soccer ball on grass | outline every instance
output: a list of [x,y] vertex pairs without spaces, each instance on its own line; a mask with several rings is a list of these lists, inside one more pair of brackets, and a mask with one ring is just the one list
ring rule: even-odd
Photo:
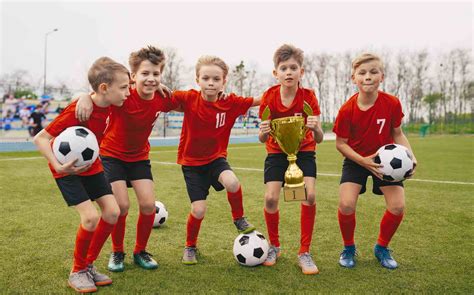
[[235,239],[233,249],[234,256],[237,261],[242,265],[247,266],[255,266],[261,264],[266,260],[268,253],[269,247],[268,242],[265,238],[261,233],[257,231],[252,232],[247,234],[241,234]]

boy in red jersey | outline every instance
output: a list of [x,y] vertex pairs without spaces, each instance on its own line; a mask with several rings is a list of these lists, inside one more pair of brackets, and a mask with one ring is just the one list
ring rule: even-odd
[[[137,223],[137,230],[135,247],[133,253],[134,263],[145,269],[156,269],[159,265],[146,250],[147,243],[151,232],[155,215],[155,202],[154,185],[149,156],[150,145],[148,139],[152,131],[153,127],[161,112],[168,112],[176,107],[170,99],[165,99],[159,94],[161,77],[165,63],[165,54],[159,49],[151,45],[136,52],[132,52],[129,58],[132,79],[136,87],[130,90],[130,95],[122,107],[113,107],[110,116],[110,125],[101,144],[100,155],[103,162],[106,177],[111,184],[114,195],[120,208],[120,215],[112,234],[112,243],[113,251],[109,259],[108,270],[115,272],[120,272],[124,270],[124,242],[126,223],[126,219],[130,205],[127,187],[133,187],[137,197],[139,208],[139,217]],[[80,102],[89,102],[89,95],[81,95]]]
[[[119,208],[108,183],[105,178],[100,158],[96,160],[93,164],[80,167],[74,167],[76,160],[61,165],[53,155],[51,141],[67,128],[73,126],[82,125],[94,132],[100,144],[106,125],[106,120],[109,115],[110,105],[121,106],[129,93],[129,72],[124,66],[115,62],[109,58],[103,57],[95,61],[88,73],[88,79],[95,92],[92,99],[94,105],[92,115],[88,121],[81,123],[75,118],[76,102],[71,103],[68,107],[34,138],[34,143],[49,162],[49,166],[60,190],[68,206],[73,206],[79,213],[81,221],[76,237],[73,268],[69,276],[68,283],[75,290],[82,293],[96,291],[98,286],[111,284],[112,280],[107,276],[98,272],[93,264],[107,238],[110,234],[119,215]],[[102,213],[100,216],[91,201],[96,201],[100,206]]]
[[259,99],[239,97],[232,93],[224,98],[220,97],[219,93],[224,87],[229,67],[220,58],[212,56],[203,56],[198,61],[196,67],[196,80],[201,90],[175,91],[173,97],[180,109],[184,111],[184,118],[178,151],[178,164],[182,164],[182,169],[188,193],[191,203],[191,211],[188,215],[186,241],[182,262],[187,265],[197,264],[196,249],[199,230],[207,208],[206,200],[211,186],[217,191],[226,189],[234,223],[240,233],[250,233],[256,228],[248,223],[244,215],[241,184],[227,162],[227,148],[232,127],[237,117],[246,113],[251,106],[259,104]]
[[[344,249],[341,254],[339,262],[341,266],[351,268],[355,266],[354,258],[356,251],[354,236],[356,222],[355,213],[358,196],[366,191],[366,182],[369,175],[373,177],[373,194],[384,195],[386,204],[386,211],[381,221],[379,236],[374,249],[374,254],[384,268],[395,269],[398,265],[391,255],[387,247],[403,218],[405,205],[404,185],[400,182],[389,182],[382,180],[382,175],[379,169],[381,165],[374,162],[375,153],[381,146],[392,143],[400,144],[406,147],[411,151],[410,145],[401,128],[401,122],[404,115],[398,98],[378,90],[380,84],[384,78],[383,63],[378,56],[366,53],[359,56],[352,63],[352,81],[358,88],[359,92],[354,95],[340,108],[333,130],[336,134],[336,148],[345,157],[342,172],[339,191],[340,198],[338,212],[338,217],[340,228],[344,243]],[[417,162],[412,152],[415,166]]]
[[[307,132],[297,155],[297,164],[303,172],[308,201],[301,202],[301,233],[300,248],[298,254],[298,262],[304,274],[317,274],[319,271],[313,260],[309,251],[312,238],[316,212],[315,185],[316,177],[316,169],[315,152],[316,144],[323,141],[323,133],[319,119],[320,111],[317,99],[312,90],[298,87],[300,80],[304,72],[303,65],[303,50],[286,44],[278,48],[273,58],[275,68],[273,74],[280,84],[270,88],[264,93],[260,107],[260,117],[262,117],[263,111],[268,107],[270,111],[270,119],[274,119],[298,115],[306,117],[306,125],[311,131]],[[278,230],[279,222],[279,210],[278,206],[281,187],[284,183],[284,175],[289,163],[286,155],[280,148],[277,142],[270,134],[270,120],[261,122],[259,136],[260,142],[265,143],[268,154],[265,161],[264,182],[266,186],[264,214],[270,241],[270,249],[264,265],[273,266],[280,255],[280,246]],[[305,102],[311,106],[314,115],[307,115],[304,111]]]

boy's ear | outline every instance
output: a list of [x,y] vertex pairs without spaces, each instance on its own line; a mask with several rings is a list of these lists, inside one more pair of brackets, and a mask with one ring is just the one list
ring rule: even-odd
[[353,84],[356,84],[355,79],[355,78],[354,74],[351,74],[351,79]]
[[130,80],[134,83],[135,83],[136,73],[131,73],[130,78]]
[[108,88],[108,85],[105,83],[101,83],[98,88],[98,92],[103,93],[107,92]]
[[382,73],[382,77],[380,83],[382,83],[383,82],[385,77],[383,71]]
[[304,75],[305,71],[303,67],[301,67],[301,71],[300,72],[302,77]]
[[277,77],[277,71],[274,69],[272,72],[273,75],[276,79]]

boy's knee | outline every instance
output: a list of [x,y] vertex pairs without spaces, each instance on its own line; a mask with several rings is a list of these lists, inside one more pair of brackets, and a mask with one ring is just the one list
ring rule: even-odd
[[102,217],[107,223],[111,224],[115,224],[117,222],[119,215],[120,217],[121,212],[118,206],[116,206],[112,208],[109,208],[102,213]]
[[349,202],[340,202],[339,205],[339,210],[342,214],[347,215],[351,214],[355,212],[355,208],[354,204],[353,204]]
[[306,201],[308,205],[314,205],[316,202],[316,197],[315,193],[310,193],[308,194],[307,195],[307,201]]
[[389,212],[391,212],[393,214],[398,216],[399,215],[403,214],[404,212],[405,207],[404,204],[398,204],[400,205],[396,205],[389,207],[391,208],[387,208]]
[[139,207],[140,212],[143,214],[148,215],[153,213],[154,211],[155,213],[155,202],[153,201],[154,202],[148,201],[150,202],[145,202],[140,204]]
[[234,193],[238,191],[240,187],[240,183],[237,178],[235,178],[228,182],[228,184],[226,186],[226,190],[231,193]]
[[99,214],[96,212],[91,212],[86,214],[81,217],[81,221],[82,225],[86,230],[91,231],[95,230],[96,227],[100,217],[99,218]]
[[193,206],[191,211],[193,216],[196,218],[201,219],[205,216],[206,211],[206,207],[202,206]]
[[266,193],[265,196],[265,205],[266,209],[275,210],[276,210],[278,206],[279,196],[279,195],[271,193]]

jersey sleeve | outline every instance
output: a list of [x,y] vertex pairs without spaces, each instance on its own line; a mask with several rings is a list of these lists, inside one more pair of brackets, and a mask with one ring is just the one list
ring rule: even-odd
[[170,97],[163,97],[159,96],[159,99],[161,99],[163,103],[162,110],[164,112],[168,112],[178,108],[180,105],[178,101],[174,96],[174,94]]
[[350,118],[349,113],[343,106],[339,111],[334,124],[333,131],[338,137],[345,138],[349,138],[350,136]]
[[245,97],[235,96],[233,103],[237,106],[239,116],[240,115],[244,115],[252,105],[253,103],[254,98],[252,97]]
[[70,105],[60,114],[45,128],[48,133],[54,137],[56,137],[64,130],[69,127],[73,126],[80,125],[80,122],[76,119],[75,114],[75,105]]
[[183,110],[183,112],[186,108],[186,99],[188,91],[174,91],[172,95],[171,101],[170,104],[176,107],[172,108],[174,109],[181,107]]
[[400,102],[397,98],[394,108],[394,109],[392,113],[391,120],[392,128],[396,128],[400,127],[404,115],[402,111],[402,107]]

